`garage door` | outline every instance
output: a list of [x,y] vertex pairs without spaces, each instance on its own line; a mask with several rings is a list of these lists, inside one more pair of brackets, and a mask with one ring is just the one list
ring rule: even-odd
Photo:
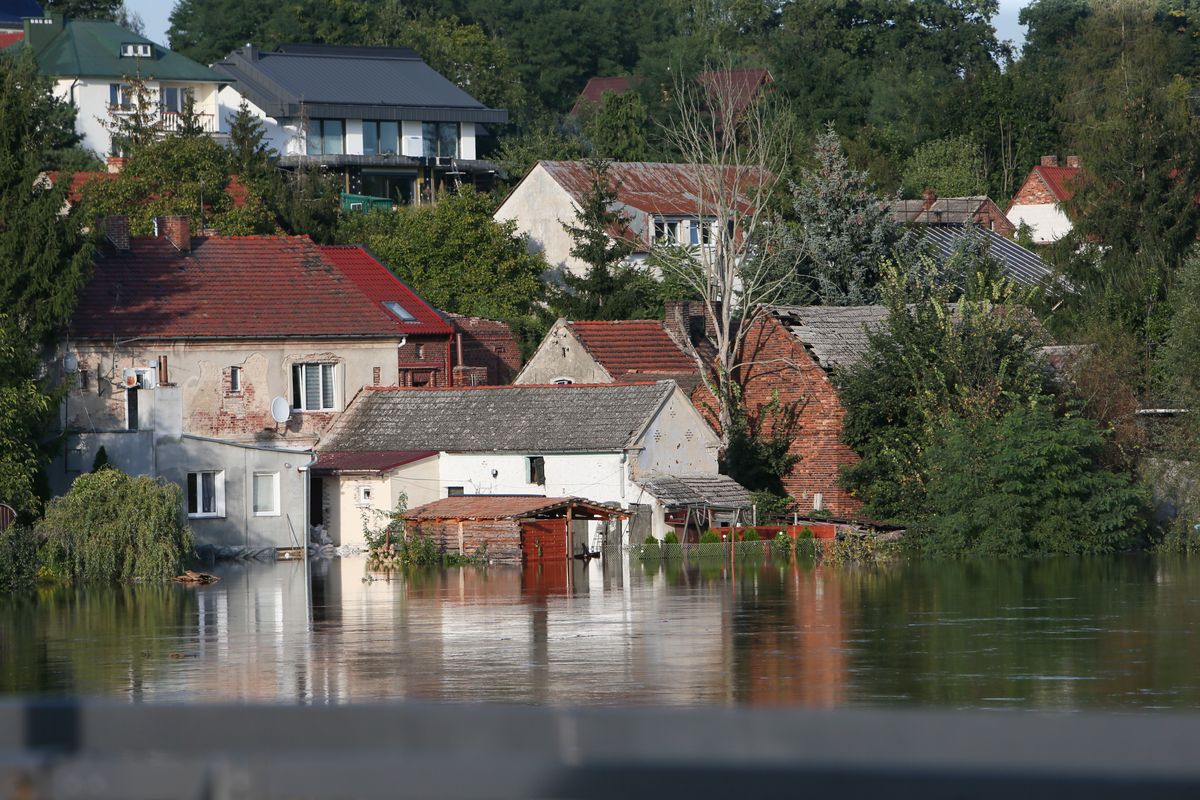
[[565,539],[566,519],[550,519],[548,520],[526,520],[521,523],[522,535],[522,553],[523,561],[528,562],[543,560],[562,560],[566,558],[566,543]]

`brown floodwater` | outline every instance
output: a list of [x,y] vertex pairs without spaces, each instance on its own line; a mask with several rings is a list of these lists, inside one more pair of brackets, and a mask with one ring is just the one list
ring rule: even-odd
[[220,582],[208,587],[154,586],[43,588],[30,598],[0,598],[0,694],[107,696],[149,701],[271,701],[285,703],[341,703],[404,699],[598,705],[629,704],[800,706],[891,705],[945,707],[1134,708],[1197,708],[1200,700],[1200,559],[1134,556],[989,563],[908,563],[871,567],[831,567],[751,559],[732,567],[721,559],[646,564],[627,557],[567,566],[460,568],[367,580],[364,559],[217,565]]

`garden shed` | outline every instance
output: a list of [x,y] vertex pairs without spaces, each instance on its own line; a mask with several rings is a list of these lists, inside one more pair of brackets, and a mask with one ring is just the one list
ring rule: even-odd
[[461,495],[449,497],[411,509],[405,514],[405,529],[410,535],[418,530],[432,537],[444,551],[471,554],[486,546],[487,558],[497,561],[520,562],[564,560],[586,548],[586,521],[626,519],[629,515],[620,509],[574,497],[552,497],[521,495]]
[[749,491],[727,475],[655,475],[642,480],[642,488],[663,506],[665,521],[674,528],[680,542],[695,542],[706,529],[722,526],[739,526],[752,521],[753,500]]

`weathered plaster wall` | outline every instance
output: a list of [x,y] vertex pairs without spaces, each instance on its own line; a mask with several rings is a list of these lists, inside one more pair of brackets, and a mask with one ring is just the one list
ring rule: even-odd
[[509,195],[494,214],[494,219],[501,222],[512,220],[516,222],[518,233],[528,234],[529,252],[543,252],[552,271],[584,275],[587,266],[569,254],[574,243],[561,224],[575,220],[576,207],[569,194],[538,164]]
[[582,345],[565,321],[560,320],[552,328],[514,380],[513,384],[551,384],[568,379],[573,383],[611,383],[614,379],[591,355]]
[[676,391],[671,396],[647,429],[640,443],[642,447],[633,463],[631,477],[635,481],[652,474],[716,474],[718,470],[718,452],[721,441],[682,392]]
[[[365,546],[365,528],[386,525],[386,514],[395,510],[401,494],[406,495],[406,507],[411,508],[439,499],[438,488],[438,458],[434,456],[415,463],[403,465],[385,474],[368,473],[325,476],[322,482],[329,495],[328,533],[334,545]],[[359,502],[361,487],[370,487],[371,499],[368,505]]]
[[[312,445],[336,412],[294,412],[286,424],[276,424],[269,413],[272,398],[279,396],[292,399],[292,364],[311,362],[335,363],[335,410],[340,411],[363,386],[372,385],[378,368],[382,385],[394,385],[397,379],[397,350],[395,341],[339,342],[268,342],[180,343],[114,345],[80,341],[60,348],[59,358],[69,352],[78,358],[80,375],[70,376],[74,383],[63,404],[64,420],[69,429],[100,432],[127,429],[127,397],[123,384],[122,369],[134,367],[157,367],[159,356],[167,356],[167,378],[182,391],[183,433],[247,442],[273,443],[285,446]],[[146,420],[153,415],[157,389],[138,391],[139,414]],[[241,368],[241,390],[235,393],[230,386],[230,367]]]

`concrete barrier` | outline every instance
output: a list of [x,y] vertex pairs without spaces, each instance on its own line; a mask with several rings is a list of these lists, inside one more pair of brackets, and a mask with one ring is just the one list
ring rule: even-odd
[[1123,714],[853,710],[807,711],[735,709],[576,709],[418,704],[318,707],[121,704],[107,701],[60,702],[39,700],[0,702],[0,797],[104,800],[151,798],[501,798],[719,798],[763,796],[906,798],[1164,798],[1200,796],[1199,716],[1189,714]]

